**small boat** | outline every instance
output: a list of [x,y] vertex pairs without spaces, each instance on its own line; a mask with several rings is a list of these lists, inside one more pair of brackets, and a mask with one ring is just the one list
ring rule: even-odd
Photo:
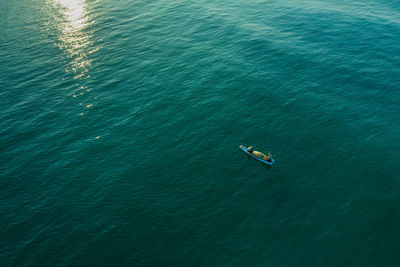
[[[267,156],[262,153],[258,151],[253,151],[252,153],[248,152],[247,148],[245,146],[241,145],[240,146],[239,148],[248,155],[257,160],[263,163],[268,165],[272,165],[273,164],[275,160],[269,155],[270,156]],[[249,148],[251,148],[250,146]],[[268,159],[269,157],[269,161]]]

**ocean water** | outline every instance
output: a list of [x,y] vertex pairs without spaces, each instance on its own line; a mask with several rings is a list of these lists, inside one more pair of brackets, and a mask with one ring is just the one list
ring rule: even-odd
[[[394,0],[306,0],[273,1],[251,0],[148,1],[108,0],[1,0],[0,8],[0,266],[309,266],[400,266],[400,3]],[[240,144],[251,145],[263,152],[272,152],[276,162],[270,169],[237,150]]]

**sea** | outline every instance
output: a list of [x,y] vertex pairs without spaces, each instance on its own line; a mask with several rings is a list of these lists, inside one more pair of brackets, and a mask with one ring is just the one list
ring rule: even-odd
[[[400,2],[396,0],[211,0],[0,0],[0,266],[341,266],[400,266]],[[270,168],[239,151],[240,144],[265,153],[271,152],[275,162]]]

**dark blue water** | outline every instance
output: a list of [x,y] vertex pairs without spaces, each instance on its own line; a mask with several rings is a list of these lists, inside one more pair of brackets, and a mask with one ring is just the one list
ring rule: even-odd
[[[0,7],[0,266],[107,266],[114,265],[137,266],[400,266],[400,260],[400,137],[400,4],[394,0],[348,1],[333,0],[325,1],[181,1],[65,0],[3,1]],[[276,162],[270,169],[237,150],[240,144],[251,145],[263,152],[272,152]]]

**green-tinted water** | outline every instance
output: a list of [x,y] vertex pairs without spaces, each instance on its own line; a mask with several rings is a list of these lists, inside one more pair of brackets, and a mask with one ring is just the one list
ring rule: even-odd
[[[46,265],[241,266],[398,266],[400,241],[399,178],[400,97],[398,88],[400,73],[400,37],[399,4],[394,1],[247,1],[157,1],[22,0],[1,2],[0,34],[0,150],[0,225],[1,233],[0,262],[2,266]],[[269,169],[238,151],[239,144],[250,145],[263,152],[272,151],[277,162]]]

